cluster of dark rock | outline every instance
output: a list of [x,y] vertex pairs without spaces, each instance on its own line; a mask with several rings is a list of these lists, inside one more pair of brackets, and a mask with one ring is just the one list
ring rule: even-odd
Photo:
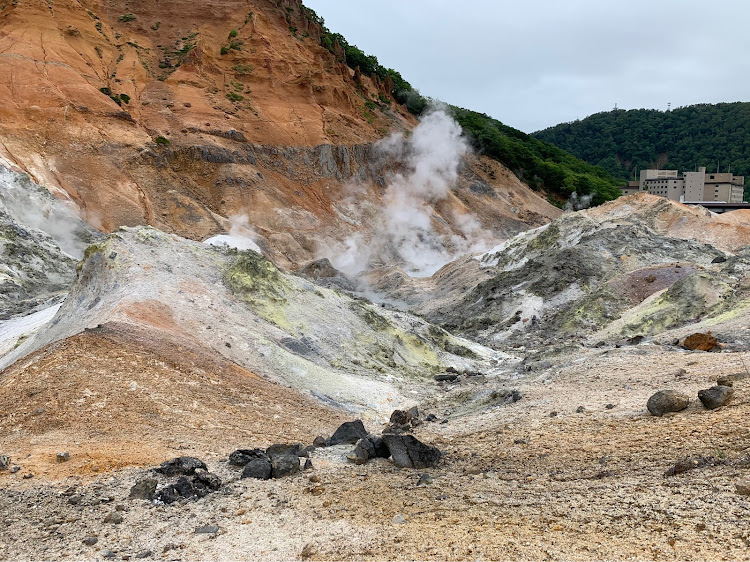
[[218,490],[223,483],[219,476],[208,471],[205,463],[194,457],[184,456],[163,462],[159,467],[153,469],[153,473],[170,478],[178,477],[173,481],[157,490],[159,482],[156,477],[147,477],[138,481],[130,490],[129,499],[144,499],[159,504],[169,504],[182,499],[194,499],[204,497],[210,493]]
[[243,469],[241,477],[265,480],[273,478],[280,478],[300,471],[300,459],[305,458],[303,469],[312,469],[312,464],[309,458],[309,453],[314,450],[314,446],[305,447],[301,444],[275,444],[265,449],[238,449],[229,455],[229,464]]
[[389,423],[380,436],[368,433],[359,419],[349,423],[346,429],[347,440],[341,442],[354,443],[356,448],[346,457],[356,464],[363,464],[371,459],[392,457],[396,467],[415,468],[421,469],[435,466],[441,458],[441,453],[439,449],[433,446],[425,444],[410,434],[411,430],[422,423],[419,417],[418,408],[414,407],[408,410],[396,410],[392,413]]
[[[277,444],[265,449],[238,449],[229,456],[229,464],[243,468],[242,478],[270,479],[283,477],[300,471],[300,458],[305,458],[303,469],[312,469],[312,463],[308,455],[317,448],[348,444],[355,445],[354,449],[347,457],[352,463],[363,464],[373,458],[392,458],[397,467],[424,468],[436,465],[442,455],[437,448],[423,443],[408,433],[423,422],[419,416],[418,408],[414,407],[408,410],[395,410],[391,416],[390,421],[381,435],[370,434],[360,419],[341,424],[329,438],[317,437],[311,446],[305,447],[301,444]],[[425,421],[433,421],[437,418],[433,415],[425,417]]]
[[[441,452],[435,447],[423,443],[410,434],[411,429],[423,423],[415,406],[409,410],[395,410],[381,436],[369,433],[360,419],[343,423],[330,438],[317,437],[312,445],[304,447],[301,443],[287,444],[275,444],[265,449],[237,449],[229,455],[228,464],[242,469],[241,478],[251,478],[263,480],[279,478],[313,468],[309,453],[320,447],[327,447],[344,444],[352,444],[356,446],[348,457],[353,463],[362,464],[371,459],[392,457],[396,467],[425,468],[435,466],[441,458]],[[219,476],[208,471],[204,462],[195,457],[183,456],[166,461],[152,470],[152,475],[141,479],[134,484],[130,490],[129,499],[142,499],[158,504],[170,504],[180,500],[201,498],[222,488],[222,481]],[[166,477],[169,481],[159,489],[159,477]],[[9,464],[10,458],[1,457],[2,467]],[[433,421],[435,417],[429,416],[424,420]]]
[[[681,411],[687,408],[690,402],[690,397],[682,392],[671,390],[661,390],[652,395],[647,402],[647,408],[650,413],[655,416],[662,416],[668,413]],[[713,410],[721,407],[727,404],[732,397],[734,393],[733,385],[736,378],[743,375],[728,376],[719,378],[716,385],[698,392],[698,398],[704,407],[709,410]]]

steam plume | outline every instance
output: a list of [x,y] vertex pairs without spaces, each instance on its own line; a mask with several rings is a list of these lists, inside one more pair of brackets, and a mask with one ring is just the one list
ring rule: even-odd
[[254,242],[255,233],[250,226],[248,216],[244,214],[240,215],[231,215],[229,219],[231,225],[229,233],[214,236],[204,240],[204,243],[215,246],[225,246],[242,250],[252,250],[258,253],[262,253],[260,247]]
[[436,214],[433,205],[448,196],[458,177],[458,165],[469,150],[459,125],[443,111],[438,109],[426,114],[408,139],[400,132],[378,142],[376,148],[381,154],[404,162],[406,172],[393,175],[384,195],[384,207],[372,218],[374,233],[373,238],[368,240],[361,232],[351,236],[335,249],[335,255],[331,260],[335,267],[350,275],[359,273],[376,262],[400,262],[409,274],[415,276],[431,275],[459,254],[471,251],[482,251],[490,246],[478,219],[470,214],[450,216],[461,235],[442,234],[434,229]]

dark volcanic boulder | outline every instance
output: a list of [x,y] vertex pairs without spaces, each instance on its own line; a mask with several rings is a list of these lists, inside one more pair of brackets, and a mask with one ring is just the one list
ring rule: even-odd
[[163,462],[155,471],[167,476],[182,475],[193,475],[197,469],[201,469],[206,470],[206,465],[197,458],[185,456]]
[[705,407],[710,410],[716,409],[726,404],[732,396],[734,392],[733,388],[729,386],[718,385],[708,389],[702,390],[698,392],[698,398]]
[[280,455],[271,460],[273,478],[278,478],[299,472],[300,468],[300,463],[299,459],[296,455]]
[[174,484],[166,486],[155,493],[154,499],[160,503],[169,504],[181,499],[190,498],[197,495],[201,496],[206,495],[208,491],[205,485],[199,482],[199,489],[197,490],[195,485],[186,476],[181,476]]
[[272,468],[271,463],[269,460],[261,458],[256,458],[250,460],[245,466],[242,473],[241,478],[252,478],[266,480],[271,479]]
[[426,468],[435,466],[441,458],[441,452],[436,447],[424,444],[413,436],[408,434],[384,434],[382,438],[389,450],[396,466],[400,467],[415,468]]
[[383,438],[377,435],[369,435],[359,440],[355,446],[353,451],[345,457],[355,464],[365,464],[368,460],[380,457],[386,459],[391,456],[391,453],[383,440]]
[[343,423],[330,438],[326,440],[326,444],[330,446],[347,443],[354,444],[360,439],[365,438],[368,434],[361,420],[358,419],[353,421]]
[[302,446],[302,445],[298,443],[296,444],[276,444],[272,445],[266,449],[266,454],[272,461],[275,457],[283,455],[292,455],[297,456]]
[[222,482],[221,478],[217,475],[206,471],[197,471],[193,479],[193,483],[196,487],[200,484],[201,485],[210,491],[214,491],[218,490],[221,486]]
[[142,499],[149,500],[153,499],[157,485],[157,479],[148,477],[140,480],[133,485],[130,490],[129,499]]
[[266,452],[262,449],[238,449],[230,454],[229,459],[229,464],[236,466],[244,467],[249,462],[254,459],[268,459]]
[[662,390],[652,395],[647,402],[647,408],[650,413],[655,416],[662,416],[667,413],[681,411],[687,407],[689,403],[689,397],[682,393],[672,390]]
[[356,464],[363,464],[369,460],[377,457],[386,458],[391,457],[390,452],[382,437],[374,435],[369,435],[362,439],[358,440],[353,451],[346,457]]
[[375,450],[373,444],[366,438],[358,440],[353,451],[346,458],[355,464],[360,465],[366,463],[371,458],[375,456]]

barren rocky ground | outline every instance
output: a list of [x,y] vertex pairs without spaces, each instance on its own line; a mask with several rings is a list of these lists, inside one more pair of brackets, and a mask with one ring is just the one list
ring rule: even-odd
[[[83,437],[80,446],[47,436],[44,453],[31,441],[28,459],[18,456],[19,472],[0,476],[5,491],[0,502],[4,529],[1,552],[4,559],[32,558],[199,559],[213,558],[246,559],[588,559],[723,560],[746,559],[750,532],[747,516],[750,498],[737,493],[736,484],[749,476],[750,446],[747,424],[750,382],[739,381],[733,401],[722,409],[706,411],[696,399],[697,390],[713,385],[717,376],[741,371],[747,354],[691,352],[646,344],[633,347],[594,350],[566,358],[550,369],[521,376],[512,382],[524,395],[519,402],[416,427],[417,438],[440,447],[445,455],[438,466],[428,470],[400,469],[382,458],[357,467],[344,459],[352,445],[316,449],[311,455],[313,469],[278,480],[239,479],[240,470],[225,464],[233,448],[268,444],[269,440],[310,442],[314,433],[331,434],[341,416],[320,417],[298,400],[283,404],[283,431],[254,435],[251,421],[240,430],[182,431],[150,455],[132,445],[114,442],[95,459],[102,472],[94,473],[80,459],[93,456]],[[131,485],[161,460],[185,454],[200,456],[225,483],[218,492],[197,500],[161,506],[127,498]],[[662,417],[651,417],[644,408],[647,397],[659,388],[675,388],[692,395],[689,409]],[[707,464],[671,477],[666,471],[684,457],[706,458]],[[205,412],[186,412],[192,425],[210,425]],[[494,386],[499,381],[460,379],[456,385]],[[56,448],[68,448],[72,458],[66,463],[55,462]],[[112,511],[123,515],[122,523],[103,522]],[[91,547],[82,542],[88,536],[99,539]],[[444,419],[444,410],[424,408]],[[424,472],[431,476],[429,483],[418,483]],[[248,408],[263,418],[262,406]],[[437,394],[455,392],[434,386]],[[195,529],[213,525],[205,535]]]

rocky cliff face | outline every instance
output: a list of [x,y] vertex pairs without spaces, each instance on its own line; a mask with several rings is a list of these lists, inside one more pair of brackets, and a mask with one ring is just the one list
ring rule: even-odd
[[[350,185],[359,185],[362,204],[379,205],[390,164],[373,162],[373,142],[393,132],[408,131],[416,124],[412,116],[387,95],[384,85],[354,73],[320,44],[319,28],[296,1],[124,2],[12,0],[0,4],[0,75],[6,77],[0,85],[0,161],[24,171],[59,197],[75,204],[86,221],[107,232],[123,225],[147,224],[197,240],[228,229],[227,216],[246,215],[281,265],[294,265],[316,258],[320,239],[342,238],[367,225],[352,225],[337,212],[337,205],[349,195]],[[558,212],[500,166],[484,159],[468,157],[462,172],[464,191],[446,202],[451,211],[475,211],[484,227],[503,237],[550,220]],[[436,220],[451,218],[438,212]]]

